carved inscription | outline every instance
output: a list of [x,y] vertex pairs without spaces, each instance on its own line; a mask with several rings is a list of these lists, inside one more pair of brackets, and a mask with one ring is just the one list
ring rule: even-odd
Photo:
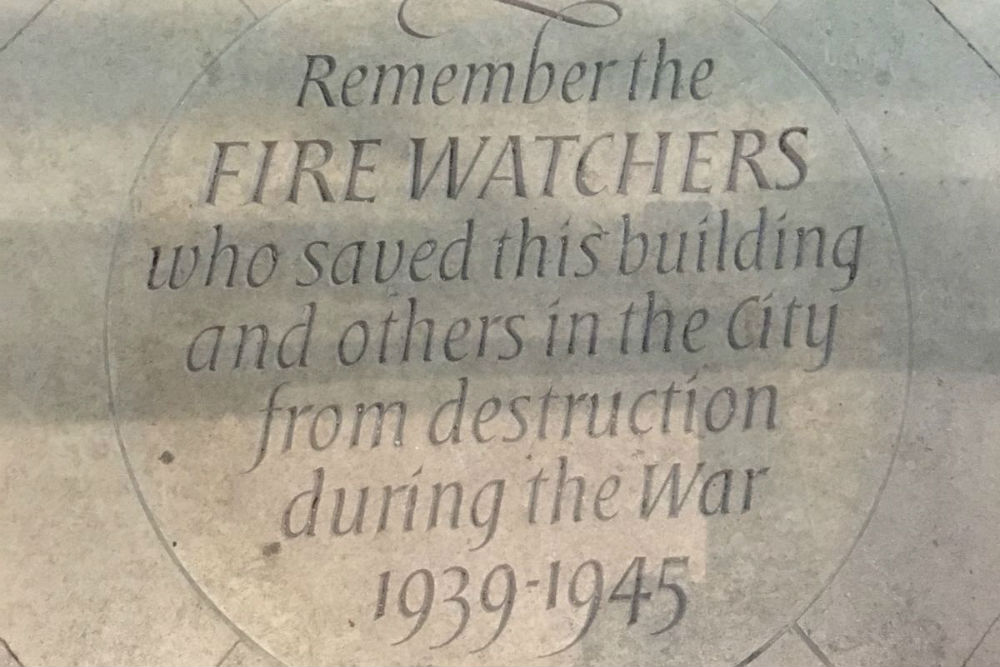
[[[849,135],[803,76],[728,10],[685,1],[667,12],[658,3],[485,1],[462,6],[404,0],[361,13],[315,2],[303,40],[254,55],[240,49],[191,94],[138,185],[134,219],[124,226],[111,303],[111,353],[123,436],[155,514],[215,594],[268,609],[247,621],[295,661],[397,664],[590,660],[608,664],[697,662],[719,632],[734,633],[718,659],[737,663],[755,647],[743,644],[786,623],[804,587],[821,585],[860,526],[891,449],[898,388],[875,394],[865,378],[897,376],[902,360],[900,277],[885,213]],[[242,61],[261,67],[261,109],[244,109],[238,77]],[[717,27],[726,38],[697,39],[677,17]],[[318,28],[337,17],[347,22],[335,39]],[[486,48],[470,50],[481,31]]]

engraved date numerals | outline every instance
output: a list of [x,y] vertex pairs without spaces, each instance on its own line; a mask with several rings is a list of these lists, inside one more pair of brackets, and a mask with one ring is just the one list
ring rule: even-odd
[[[687,571],[688,557],[665,557],[650,569],[647,557],[638,555],[627,566],[613,587],[606,586],[606,568],[599,560],[593,559],[581,563],[564,577],[562,560],[548,563],[544,588],[540,588],[543,579],[529,579],[521,589],[514,567],[505,563],[496,565],[479,580],[461,565],[450,566],[437,575],[425,567],[412,571],[395,587],[393,573],[387,570],[379,575],[374,616],[376,621],[394,613],[412,624],[407,632],[392,645],[399,645],[412,639],[425,628],[432,615],[445,617],[452,624],[440,641],[431,645],[434,650],[450,645],[465,633],[473,617],[494,619],[486,641],[471,649],[471,654],[483,651],[495,643],[509,626],[519,591],[530,593],[546,591],[543,608],[539,596],[522,594],[519,606],[537,604],[537,611],[551,612],[564,607],[583,616],[578,629],[565,644],[541,657],[556,655],[571,648],[583,639],[605,607],[611,612],[611,605],[622,605],[625,612],[623,619],[627,627],[637,624],[644,615],[655,614],[655,624],[649,635],[660,636],[676,627],[686,615],[688,594],[677,580]],[[656,608],[652,611],[644,611],[649,604]]]

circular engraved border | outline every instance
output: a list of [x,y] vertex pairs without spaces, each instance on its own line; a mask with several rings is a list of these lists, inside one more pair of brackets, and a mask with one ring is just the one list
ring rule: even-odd
[[[885,209],[898,256],[902,276],[906,314],[906,348],[904,369],[905,375],[899,428],[893,444],[886,470],[867,514],[856,536],[827,579],[811,598],[775,634],[737,663],[737,667],[748,665],[760,656],[805,615],[830,586],[851,557],[870,524],[891,476],[908,416],[912,382],[914,337],[912,292],[909,273],[896,218],[886,193],[868,153],[850,122],[845,116],[832,95],[800,58],[770,33],[756,20],[734,5],[731,0],[715,0],[731,10],[787,57],[815,88],[843,123],[858,153],[867,167],[876,191]],[[298,0],[285,0],[252,22],[221,49],[188,85],[159,128],[143,156],[129,190],[125,213],[115,226],[105,289],[104,310],[103,352],[109,409],[117,442],[130,484],[145,515],[161,545],[180,572],[202,599],[239,638],[282,665],[287,664],[258,643],[223,611],[197,581],[181,560],[162,530],[141,489],[126,448],[116,407],[110,355],[111,343],[110,318],[112,282],[124,225],[133,218],[136,188],[154,150],[183,107],[185,100],[214,66],[237,44],[276,13],[294,4]]]

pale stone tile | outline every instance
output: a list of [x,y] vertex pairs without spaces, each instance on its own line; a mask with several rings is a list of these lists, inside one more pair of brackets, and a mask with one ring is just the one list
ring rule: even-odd
[[740,10],[756,21],[760,22],[765,20],[768,16],[777,6],[783,0],[732,0],[732,4]]
[[754,667],[826,667],[795,630],[790,628],[775,643],[749,664]]
[[1000,22],[1000,4],[992,0],[927,0],[933,3],[954,27],[962,39],[968,40],[971,46],[978,51],[994,70],[1000,70],[1000,32],[996,29]]
[[[436,202],[410,203],[397,178],[406,179],[407,144],[414,133],[533,132],[565,125],[587,132],[609,127],[654,131],[666,121],[647,105],[564,108],[413,109],[397,105],[346,112],[316,104],[296,110],[293,55],[301,68],[303,49],[332,49],[342,45],[330,26],[354,37],[338,56],[363,62],[427,59],[452,46],[457,63],[484,54],[514,54],[511,45],[531,45],[541,20],[525,10],[494,8],[506,31],[454,30],[440,45],[406,38],[398,29],[392,7],[372,2],[370,12],[346,12],[336,3],[304,3],[277,13],[250,34],[188,98],[177,129],[156,159],[137,199],[145,205],[116,273],[113,358],[139,473],[171,525],[191,537],[192,571],[215,586],[221,604],[280,657],[297,663],[524,663],[567,645],[573,623],[565,605],[545,617],[543,605],[513,617],[518,629],[491,653],[469,658],[485,627],[469,624],[470,635],[440,651],[431,648],[455,617],[439,618],[431,640],[392,647],[406,632],[395,611],[385,622],[372,613],[378,573],[410,572],[416,563],[465,563],[469,534],[453,533],[362,534],[337,542],[330,527],[341,512],[324,503],[316,539],[293,541],[290,505],[322,493],[322,480],[301,491],[334,457],[302,467],[269,457],[261,473],[243,475],[237,466],[255,437],[272,374],[241,374],[238,385],[209,395],[175,359],[191,324],[226,312],[227,321],[241,322],[268,313],[300,317],[294,285],[284,282],[256,300],[214,289],[171,298],[171,322],[163,322],[144,285],[132,279],[148,261],[148,237],[203,243],[206,215],[249,231],[259,219],[292,248],[316,233],[297,218],[330,219],[311,189],[308,206],[293,209],[269,191],[268,207],[245,207],[230,179],[225,200],[210,209],[197,199],[204,185],[204,149],[220,136],[270,136],[280,128],[326,133],[337,119],[351,132],[378,133],[389,156],[379,203],[336,227],[338,241],[372,229],[412,241],[422,225],[398,225],[403,211],[434,220]],[[680,664],[736,662],[789,622],[788,616],[820,582],[853,538],[880,481],[894,433],[884,416],[899,410],[900,283],[878,198],[853,146],[826,102],[781,52],[721,4],[687,2],[685,14],[664,14],[658,2],[631,3],[628,26],[637,34],[606,41],[598,34],[592,52],[578,32],[564,31],[560,46],[581,57],[652,54],[663,33],[676,30],[679,42],[726,62],[730,84],[717,116],[706,120],[689,104],[677,127],[702,127],[708,122],[744,127],[761,111],[769,124],[815,122],[827,130],[816,158],[822,205],[797,212],[841,226],[852,213],[879,220],[870,276],[878,297],[856,303],[866,335],[840,370],[819,377],[787,368],[801,399],[795,436],[759,445],[782,448],[783,484],[766,517],[752,513],[747,522],[710,523],[696,507],[666,528],[622,515],[620,526],[527,532],[516,518],[503,528],[503,542],[474,554],[482,571],[509,558],[540,593],[548,560],[598,554],[608,562],[608,590],[631,563],[655,559],[656,570],[636,577],[661,584],[656,604],[631,633],[616,601],[586,639],[547,663]],[[546,443],[546,453],[496,447],[465,459],[422,446],[435,403],[455,394],[459,380],[446,371],[408,366],[372,377],[371,390],[406,396],[419,429],[385,459],[357,457],[347,467],[327,468],[327,484],[388,483],[400,474],[418,482],[457,479],[478,485],[500,474],[520,489],[531,475],[553,477],[557,450],[575,455],[583,449]],[[634,388],[634,381],[662,384],[673,369],[633,359],[627,378],[619,364],[607,362],[595,378],[574,362],[556,368],[543,351],[512,370],[491,365],[475,369],[474,384],[505,394],[575,382]],[[497,291],[480,282],[460,291],[436,290],[434,308],[495,308],[500,312],[571,296],[581,304],[591,297],[609,309],[622,288],[603,284],[563,294],[559,284],[521,284]],[[669,460],[690,470],[703,459],[700,437],[672,437],[669,452],[626,435],[621,443],[568,467],[593,475],[622,469],[637,494],[645,461]],[[600,219],[617,226],[624,203],[566,197],[546,233],[560,233],[567,209],[576,221]],[[334,352],[343,304],[328,300],[316,333],[320,354]],[[675,637],[647,638],[684,608],[675,581],[691,582],[691,611]],[[350,374],[336,372],[300,388],[339,396]],[[521,210],[520,202],[489,201],[486,215],[498,225]],[[358,292],[358,311],[387,308],[391,298],[383,290]],[[739,477],[754,459],[753,433],[729,441],[744,457]],[[714,283],[698,285],[709,304],[731,295]],[[763,195],[753,190],[737,198],[755,214]],[[317,452],[288,447],[298,465]],[[730,369],[720,362],[700,372],[720,377]],[[867,379],[861,391],[844,379],[857,373]],[[835,407],[845,402],[858,408],[849,418]],[[545,340],[536,318],[530,340]],[[837,419],[838,429],[819,428],[828,417]],[[478,573],[470,588],[483,601]],[[335,357],[316,366],[338,368]],[[667,560],[686,554],[683,567]],[[627,200],[641,212],[646,201]],[[464,6],[474,18],[480,5]],[[682,188],[675,171],[671,188]],[[215,539],[199,539],[207,528]]]
[[981,641],[975,646],[973,651],[966,660],[962,663],[963,667],[991,667],[1000,663],[1000,629],[998,619],[994,619],[988,628]]
[[55,0],[13,0],[4,3],[0,11],[0,54],[10,46],[43,13]]
[[[833,661],[842,664],[961,664],[995,614],[998,603],[996,591],[982,583],[996,577],[999,565],[989,536],[996,533],[988,507],[1000,492],[1000,479],[996,476],[997,455],[977,443],[1000,426],[996,417],[981,412],[978,417],[964,413],[963,404],[974,405],[983,396],[1000,390],[1000,382],[970,373],[960,374],[943,370],[918,374],[914,387],[913,403],[929,413],[915,418],[915,426],[909,431],[881,505],[859,547],[826,594],[806,616],[802,623]],[[948,436],[945,442],[934,435],[943,425]]]
[[4,205],[1,251],[5,268],[0,284],[6,311],[0,330],[0,343],[6,355],[1,406],[0,491],[4,507],[0,545],[0,613],[5,637],[25,664],[207,664],[215,661],[236,638],[228,626],[197,594],[158,541],[129,484],[109,419],[101,348],[104,286],[113,228],[142,155],[186,86],[250,20],[246,12],[223,1],[136,3],[98,0],[54,3],[0,57],[0,77],[7,92],[2,101],[0,165]]
[[[0,398],[0,535],[0,630],[26,664],[203,664],[275,666],[275,660],[241,641],[160,546],[131,488],[109,421],[103,352],[104,299],[111,239],[139,163],[168,113],[195,77],[254,20],[237,0],[172,0],[156,3],[95,0],[53,4],[0,58],[0,125],[0,258],[1,344],[6,361]],[[994,656],[995,638],[982,635],[1000,605],[990,583],[1000,575],[994,508],[1000,496],[1000,454],[991,445],[1000,423],[993,401],[1000,391],[1000,317],[996,302],[1000,281],[986,250],[996,244],[996,81],[923,1],[787,0],[772,12],[767,2],[744,1],[739,6],[774,32],[829,87],[841,113],[856,127],[896,213],[910,264],[917,329],[917,363],[908,428],[880,508],[848,564],[802,621],[752,664],[960,664],[977,645],[976,661]],[[398,549],[392,535],[368,548],[281,542],[273,499],[305,484],[305,476],[240,479],[227,464],[244,451],[247,403],[225,413],[199,452],[186,435],[206,435],[182,410],[195,389],[174,377],[172,399],[132,415],[149,431],[133,445],[149,454],[139,464],[185,534],[176,553],[194,581],[211,583],[227,596],[219,606],[262,629],[268,646],[309,663],[388,655],[398,664],[438,658],[428,647],[397,649],[373,642],[371,596],[376,571],[393,566],[397,575],[425,561],[437,571],[465,556],[468,547],[457,539],[435,552],[424,539]],[[682,524],[690,550],[699,562],[683,579],[714,592],[694,599],[678,636],[659,643],[623,633],[625,614],[602,618],[586,641],[557,660],[581,664],[694,663],[699,656],[733,655],[747,639],[784,626],[801,590],[817,587],[831,571],[827,553],[845,553],[876,489],[887,457],[863,446],[870,433],[851,423],[835,424],[852,438],[809,416],[824,410],[803,404],[797,434],[815,446],[786,450],[797,463],[785,484],[810,476],[827,494],[806,493],[754,527],[796,530],[795,549],[759,549],[741,558],[756,534],[733,525]],[[178,141],[201,147],[216,128],[269,133],[288,116],[289,103],[257,94],[248,105],[239,89],[286,82],[288,74],[237,48],[241,60],[216,65],[188,105],[215,108],[227,125],[187,128]],[[543,539],[574,557],[609,548],[608,589],[637,552],[661,557],[663,532],[634,525],[630,531],[555,530]],[[783,88],[796,72],[784,79],[753,81],[750,73],[735,92],[737,123],[806,103],[816,90]],[[833,399],[874,401],[898,390],[898,372],[888,362],[861,385],[830,375]],[[162,157],[161,170],[186,186],[149,195],[181,225],[191,171]],[[131,318],[137,309],[124,311],[118,335],[144,354],[168,331]],[[489,457],[447,458],[436,465],[503,475],[524,462],[490,450]],[[510,548],[482,551],[475,561],[481,572],[539,541],[504,527],[498,535]],[[333,21],[310,23],[304,8],[273,38],[310,34],[309,46],[326,43]],[[766,45],[734,51],[746,62],[776,71],[792,62]],[[646,455],[634,440],[594,456],[601,466],[638,466],[630,460]],[[408,450],[378,474],[421,475],[424,453]],[[486,113],[433,131],[466,132],[504,123],[504,113]],[[397,50],[385,58],[409,57],[410,42],[400,44],[390,17],[371,31]],[[412,394],[441,393],[440,377],[400,374]],[[515,642],[481,660],[496,664],[540,652]],[[137,357],[129,381],[143,394],[146,369],[167,361]],[[392,110],[378,109],[365,118],[388,133],[400,131]],[[620,120],[607,108],[579,121],[588,131]],[[698,459],[700,441],[675,439],[685,466]],[[713,19],[700,25],[672,25],[690,40],[720,24]],[[853,184],[859,179],[845,156],[828,170]],[[551,649],[573,627],[568,615],[542,643]],[[905,335],[888,343],[856,344],[859,350],[898,350]],[[384,210],[387,234],[409,203]],[[373,46],[364,21],[356,17],[359,48]],[[166,457],[159,440],[173,437],[185,450]],[[499,392],[512,378],[500,372],[484,380]],[[257,16],[281,3],[244,0]],[[188,474],[189,487],[162,471],[170,464]],[[314,109],[319,121],[309,131],[329,131],[329,118]],[[215,315],[204,303],[192,300],[190,314]],[[890,299],[877,291],[869,304],[874,312]],[[472,660],[465,646],[444,661]],[[369,307],[385,305],[385,295],[370,293]],[[347,470],[352,482],[367,479],[359,468]],[[831,489],[840,475],[852,476],[844,488]],[[475,590],[469,599],[479,605],[489,594]],[[544,623],[518,617],[526,631]],[[717,620],[735,609],[740,623]],[[462,49],[480,51],[476,35]],[[541,552],[523,566],[543,566]],[[730,585],[717,583],[723,567]]]
[[22,667],[22,665],[7,644],[0,638],[0,667]]
[[272,657],[249,645],[242,640],[235,644],[218,665],[218,667],[281,667],[282,663],[278,662]]
[[290,0],[235,0],[233,1],[241,2],[258,18],[263,17],[285,4]]
[[[0,140],[4,178],[0,188],[5,198],[4,215],[37,217],[41,209],[53,218],[70,214],[79,219],[111,219],[120,213],[121,196],[130,188],[138,166],[157,131],[192,80],[212,61],[217,53],[254,22],[247,12],[229,0],[174,0],[162,3],[138,3],[116,0],[55,3],[0,58],[0,79],[8,93],[3,100],[5,134]],[[43,195],[38,185],[48,183]]]
[[[993,398],[1000,387],[996,374],[1000,357],[995,342],[1000,323],[995,296],[1000,287],[997,274],[969,256],[995,232],[994,213],[1000,206],[995,184],[996,152],[988,143],[1000,130],[995,101],[999,82],[925,1],[870,3],[857,0],[786,1],[772,14],[767,26],[831,91],[843,114],[854,125],[876,168],[896,216],[909,265],[915,318],[915,369],[907,426],[889,483],[865,535],[831,586],[801,623],[834,663],[875,665],[908,664],[960,664],[995,614],[1000,600],[994,587],[983,584],[1000,577],[1000,555],[995,548],[995,506],[1000,496],[1000,456],[991,436],[1000,426]],[[857,25],[871,26],[861,34]]]

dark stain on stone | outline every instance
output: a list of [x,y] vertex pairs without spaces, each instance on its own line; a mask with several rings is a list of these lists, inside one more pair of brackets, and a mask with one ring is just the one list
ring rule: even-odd
[[170,465],[175,459],[174,455],[168,450],[166,450],[160,455],[159,459],[162,463]]
[[273,542],[263,546],[262,551],[263,555],[268,557],[276,555],[281,551],[281,542]]

